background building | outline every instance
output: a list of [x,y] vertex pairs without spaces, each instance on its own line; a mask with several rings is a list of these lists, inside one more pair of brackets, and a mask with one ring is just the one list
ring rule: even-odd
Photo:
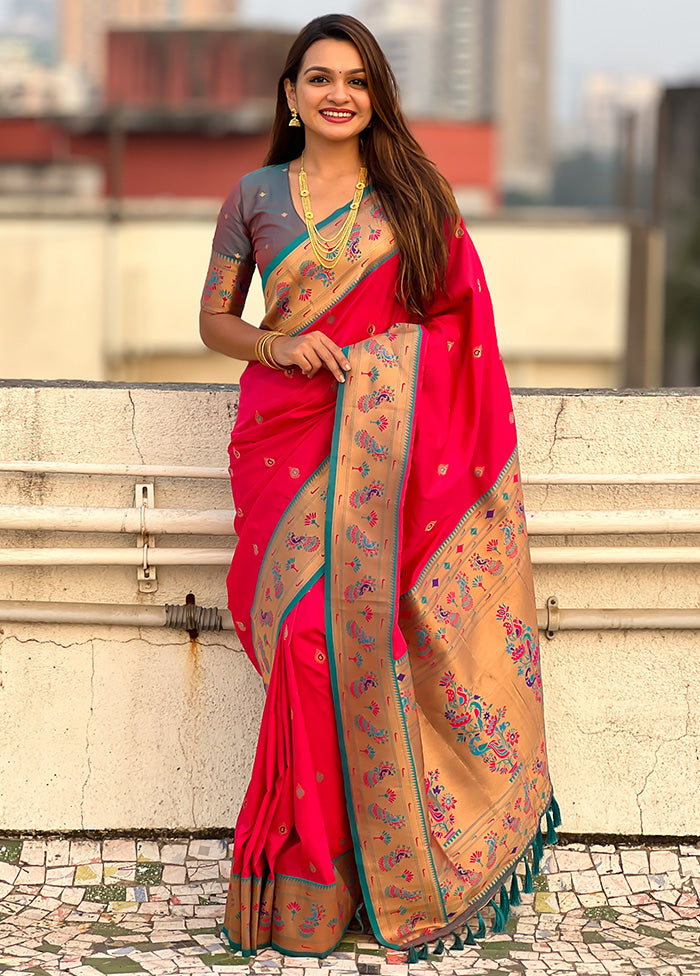
[[27,45],[33,58],[46,64],[53,60],[55,53],[56,0],[1,0],[0,5],[0,39],[5,40],[20,40]]
[[666,333],[666,384],[674,386],[700,386],[700,222],[700,84],[666,89],[663,94],[660,113],[659,168],[656,205],[658,216],[666,233],[667,245]]
[[485,119],[498,119],[497,88],[497,44],[498,4],[485,0],[441,0],[441,12],[439,28],[437,62],[440,66],[437,79],[435,107],[437,111],[456,118]]
[[106,61],[106,34],[109,27],[195,26],[231,25],[236,22],[239,10],[238,0],[99,0],[60,0],[60,56],[62,61],[71,66],[83,79],[94,97],[100,92]]
[[550,0],[392,0],[368,3],[361,12],[387,54],[399,82],[404,110],[409,117],[430,115],[450,119],[490,121],[496,126],[498,137],[498,176],[506,195],[544,198],[549,191],[551,176],[550,93]]
[[399,85],[402,105],[408,117],[425,117],[435,114],[438,72],[438,41],[442,0],[380,0],[376,3],[369,4],[359,13],[376,35],[391,65]]
[[[79,39],[94,31],[106,55],[93,87],[101,96],[87,111],[0,117],[0,245],[3,303],[0,313],[0,354],[5,375],[163,381],[236,379],[236,367],[202,348],[193,325],[216,212],[237,178],[260,165],[266,153],[276,80],[292,34],[238,25],[234,3],[109,2],[99,8],[77,0],[63,0],[63,24]],[[661,246],[657,233],[630,220],[532,214],[489,221],[503,201],[541,200],[547,184],[549,159],[549,0],[379,0],[367,16],[377,19],[377,31],[394,64],[417,139],[452,186],[486,266],[496,308],[502,352],[513,385],[647,386],[659,383]],[[40,286],[27,294],[27,267],[41,267]],[[251,296],[250,321],[260,321],[259,290]],[[597,287],[581,297],[582,274]],[[33,328],[16,330],[29,313]],[[105,29],[112,17],[122,24]]]
[[500,136],[500,169],[505,195],[538,199],[544,199],[550,190],[552,171],[551,107],[551,0],[497,0],[498,14],[493,28],[496,32],[496,115]]

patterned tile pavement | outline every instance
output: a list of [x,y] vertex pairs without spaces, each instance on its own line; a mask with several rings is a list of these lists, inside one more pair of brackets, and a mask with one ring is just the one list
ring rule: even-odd
[[565,845],[547,851],[532,895],[522,895],[522,905],[514,910],[504,933],[490,936],[476,947],[454,948],[450,937],[443,952],[408,966],[405,953],[387,951],[367,936],[353,932],[328,959],[286,958],[269,949],[248,960],[227,951],[219,937],[229,867],[230,843],[217,839],[134,840],[130,839],[0,839],[0,972],[23,976],[87,975],[121,973],[175,974],[240,973],[293,976],[321,975],[319,969],[343,976],[360,973],[381,976],[421,976],[426,973],[549,976],[619,976],[700,976],[700,846],[670,846],[659,848]]

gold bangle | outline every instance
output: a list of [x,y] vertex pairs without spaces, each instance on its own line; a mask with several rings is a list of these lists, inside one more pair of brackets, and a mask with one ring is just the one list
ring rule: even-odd
[[262,362],[260,351],[265,338],[265,333],[261,334],[256,342],[254,356],[257,361]]
[[255,358],[261,363],[272,369],[281,370],[284,368],[277,362],[269,349],[275,338],[285,335],[284,333],[265,330],[256,343],[255,350]]
[[272,341],[275,337],[273,333],[269,333],[264,337],[260,348],[261,358],[265,365],[273,369],[279,369],[279,366],[275,365],[274,361],[269,351],[269,347]]
[[280,337],[281,333],[273,333],[266,347],[266,353],[272,364],[274,369],[281,370],[284,368],[276,359],[272,350],[273,344],[276,338]]
[[261,362],[269,368],[273,368],[269,355],[267,351],[267,347],[268,343],[265,343],[261,348]]

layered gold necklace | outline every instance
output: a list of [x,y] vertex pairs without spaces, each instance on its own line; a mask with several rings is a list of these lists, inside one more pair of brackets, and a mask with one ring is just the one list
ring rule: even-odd
[[367,170],[363,165],[360,169],[359,177],[346,219],[336,234],[328,238],[322,237],[317,230],[311,208],[307,177],[304,167],[304,157],[302,152],[299,173],[299,191],[304,212],[304,217],[313,251],[318,264],[329,270],[334,268],[346,248],[366,184],[367,176]]

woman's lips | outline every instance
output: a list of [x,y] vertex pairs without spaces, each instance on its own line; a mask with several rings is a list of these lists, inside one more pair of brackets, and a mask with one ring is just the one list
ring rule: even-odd
[[351,121],[354,117],[355,113],[335,110],[322,110],[319,114],[326,120],[333,123],[341,123]]

